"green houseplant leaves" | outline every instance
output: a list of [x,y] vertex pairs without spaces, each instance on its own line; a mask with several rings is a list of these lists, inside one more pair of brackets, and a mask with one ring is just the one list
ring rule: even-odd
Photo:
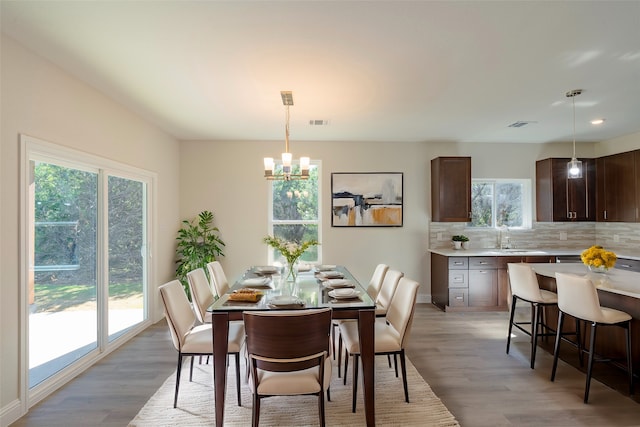
[[213,222],[214,216],[212,212],[204,210],[193,221],[182,220],[182,228],[178,231],[177,258],[176,276],[182,283],[188,296],[190,297],[189,287],[187,280],[187,273],[198,268],[204,268],[206,273],[206,265],[221,256],[224,256],[223,249],[225,244],[219,236],[219,229],[213,226]]

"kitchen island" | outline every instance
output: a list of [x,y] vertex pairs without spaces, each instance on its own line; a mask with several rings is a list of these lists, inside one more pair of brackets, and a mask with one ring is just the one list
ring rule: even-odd
[[[555,273],[557,272],[588,276],[597,288],[599,300],[601,305],[626,312],[633,317],[631,327],[632,357],[634,369],[634,381],[637,382],[640,375],[640,273],[618,269],[611,269],[605,274],[590,272],[585,265],[576,263],[572,264],[538,264],[534,263],[530,266],[536,273],[540,287],[550,291],[557,292]],[[613,327],[603,327],[598,329],[595,348],[596,354],[609,358],[625,360],[625,342],[624,333],[621,328]],[[545,315],[550,328],[557,328],[558,312],[557,307],[545,307]],[[575,320],[570,316],[566,316],[563,326],[563,332],[575,332]],[[576,353],[576,348],[563,348],[561,354],[563,359],[573,358]],[[582,329],[587,349],[589,344],[589,325],[583,325]],[[553,352],[551,345],[542,343],[542,347],[548,351]]]

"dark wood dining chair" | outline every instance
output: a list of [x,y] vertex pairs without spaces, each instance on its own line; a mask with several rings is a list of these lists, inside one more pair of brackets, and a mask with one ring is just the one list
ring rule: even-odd
[[272,396],[313,395],[318,396],[318,406],[320,425],[325,427],[325,392],[328,392],[331,376],[331,362],[329,355],[331,320],[332,315],[330,307],[325,309],[252,312],[248,311],[243,313],[246,335],[246,342],[250,367],[250,385],[253,395],[252,426],[257,427],[259,423],[261,399]]

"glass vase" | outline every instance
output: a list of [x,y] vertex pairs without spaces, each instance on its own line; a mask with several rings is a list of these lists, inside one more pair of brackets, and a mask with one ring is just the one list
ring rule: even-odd
[[589,265],[588,268],[591,273],[592,273],[590,278],[593,283],[597,286],[602,286],[606,285],[608,278],[607,274],[608,270],[605,266],[601,266],[597,267]]
[[290,282],[295,282],[297,277],[298,271],[298,264],[297,266],[298,259],[294,259],[296,260],[291,260],[287,262],[286,270],[285,275],[285,281]]

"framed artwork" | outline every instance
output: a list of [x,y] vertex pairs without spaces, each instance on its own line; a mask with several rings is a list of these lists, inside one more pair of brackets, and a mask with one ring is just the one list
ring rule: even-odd
[[403,223],[403,173],[396,172],[392,173],[332,173],[331,179],[332,199],[331,203],[332,213],[332,227],[401,227]]

